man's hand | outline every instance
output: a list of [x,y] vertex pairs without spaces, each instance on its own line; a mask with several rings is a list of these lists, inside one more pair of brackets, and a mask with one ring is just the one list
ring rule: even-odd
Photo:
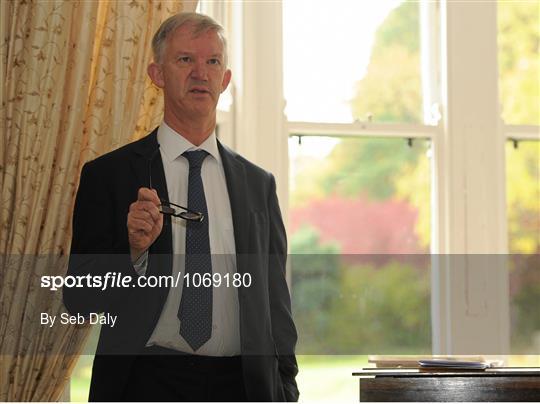
[[138,197],[136,201],[130,205],[127,221],[128,235],[132,262],[134,262],[151,246],[162,231],[163,223],[163,217],[159,210],[159,207],[161,203],[157,194],[156,190],[147,188],[140,188],[138,191]]

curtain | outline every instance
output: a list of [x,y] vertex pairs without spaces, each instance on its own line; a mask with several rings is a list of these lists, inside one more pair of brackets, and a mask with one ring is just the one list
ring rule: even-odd
[[60,292],[40,287],[40,275],[65,275],[71,232],[71,218],[80,169],[85,162],[142,136],[161,121],[162,97],[146,76],[146,67],[151,58],[151,38],[160,23],[169,16],[182,10],[193,11],[197,2],[165,1],[39,1],[0,1],[0,75],[2,86],[0,93],[0,120],[2,127],[0,146],[0,401],[55,401],[60,398],[90,329],[86,326],[48,327],[40,324],[40,312],[59,316],[64,310]]

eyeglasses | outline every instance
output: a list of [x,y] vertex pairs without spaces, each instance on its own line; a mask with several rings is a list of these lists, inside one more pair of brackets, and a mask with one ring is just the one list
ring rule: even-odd
[[[190,209],[182,206],[160,198],[161,205],[160,210],[160,214],[172,216],[181,218],[187,221],[191,221],[200,222],[204,220],[204,214]],[[159,150],[159,144],[158,147],[153,153],[149,161],[149,188],[153,190],[152,181],[152,163],[156,155]],[[182,211],[178,210],[182,208]]]

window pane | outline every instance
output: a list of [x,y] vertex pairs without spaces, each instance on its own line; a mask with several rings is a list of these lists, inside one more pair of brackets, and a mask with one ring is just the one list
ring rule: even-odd
[[[506,168],[507,176],[507,204],[510,258],[509,262],[510,280],[511,346],[511,352],[517,355],[511,359],[513,365],[531,365],[540,366],[540,211],[540,141],[520,141],[515,149],[513,142],[509,141],[506,149],[507,164]],[[525,358],[523,354],[531,355]]]
[[502,116],[506,124],[523,124],[540,125],[540,61],[539,57],[540,51],[540,1],[499,1],[498,6],[498,18],[499,82],[502,111]]
[[351,122],[357,119],[365,121],[371,119],[375,122],[420,122],[422,118],[422,106],[420,72],[419,29],[419,2],[371,1],[332,2],[317,0],[301,1],[295,0],[283,2],[284,26],[284,90],[287,103],[286,112],[289,121],[334,122]]
[[[355,370],[367,365],[367,354],[431,354],[430,287],[430,178],[429,141],[417,139],[409,148],[406,139],[303,137],[293,137],[289,140],[290,160],[290,186],[289,233],[290,239],[293,313],[299,334],[298,352],[302,371],[308,371],[298,379],[305,400],[321,400],[339,396],[340,400],[357,400],[357,389],[351,390],[347,397],[342,383]],[[329,367],[335,375],[335,379],[327,375]],[[318,375],[327,371],[324,383]]]

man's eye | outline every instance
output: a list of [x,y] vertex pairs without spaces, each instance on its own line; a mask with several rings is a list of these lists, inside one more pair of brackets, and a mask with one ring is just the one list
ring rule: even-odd
[[216,58],[213,58],[208,61],[208,63],[211,65],[220,65],[221,63],[221,61],[220,60]]
[[191,60],[192,59],[188,56],[182,56],[178,58],[178,61],[184,63],[189,63]]

